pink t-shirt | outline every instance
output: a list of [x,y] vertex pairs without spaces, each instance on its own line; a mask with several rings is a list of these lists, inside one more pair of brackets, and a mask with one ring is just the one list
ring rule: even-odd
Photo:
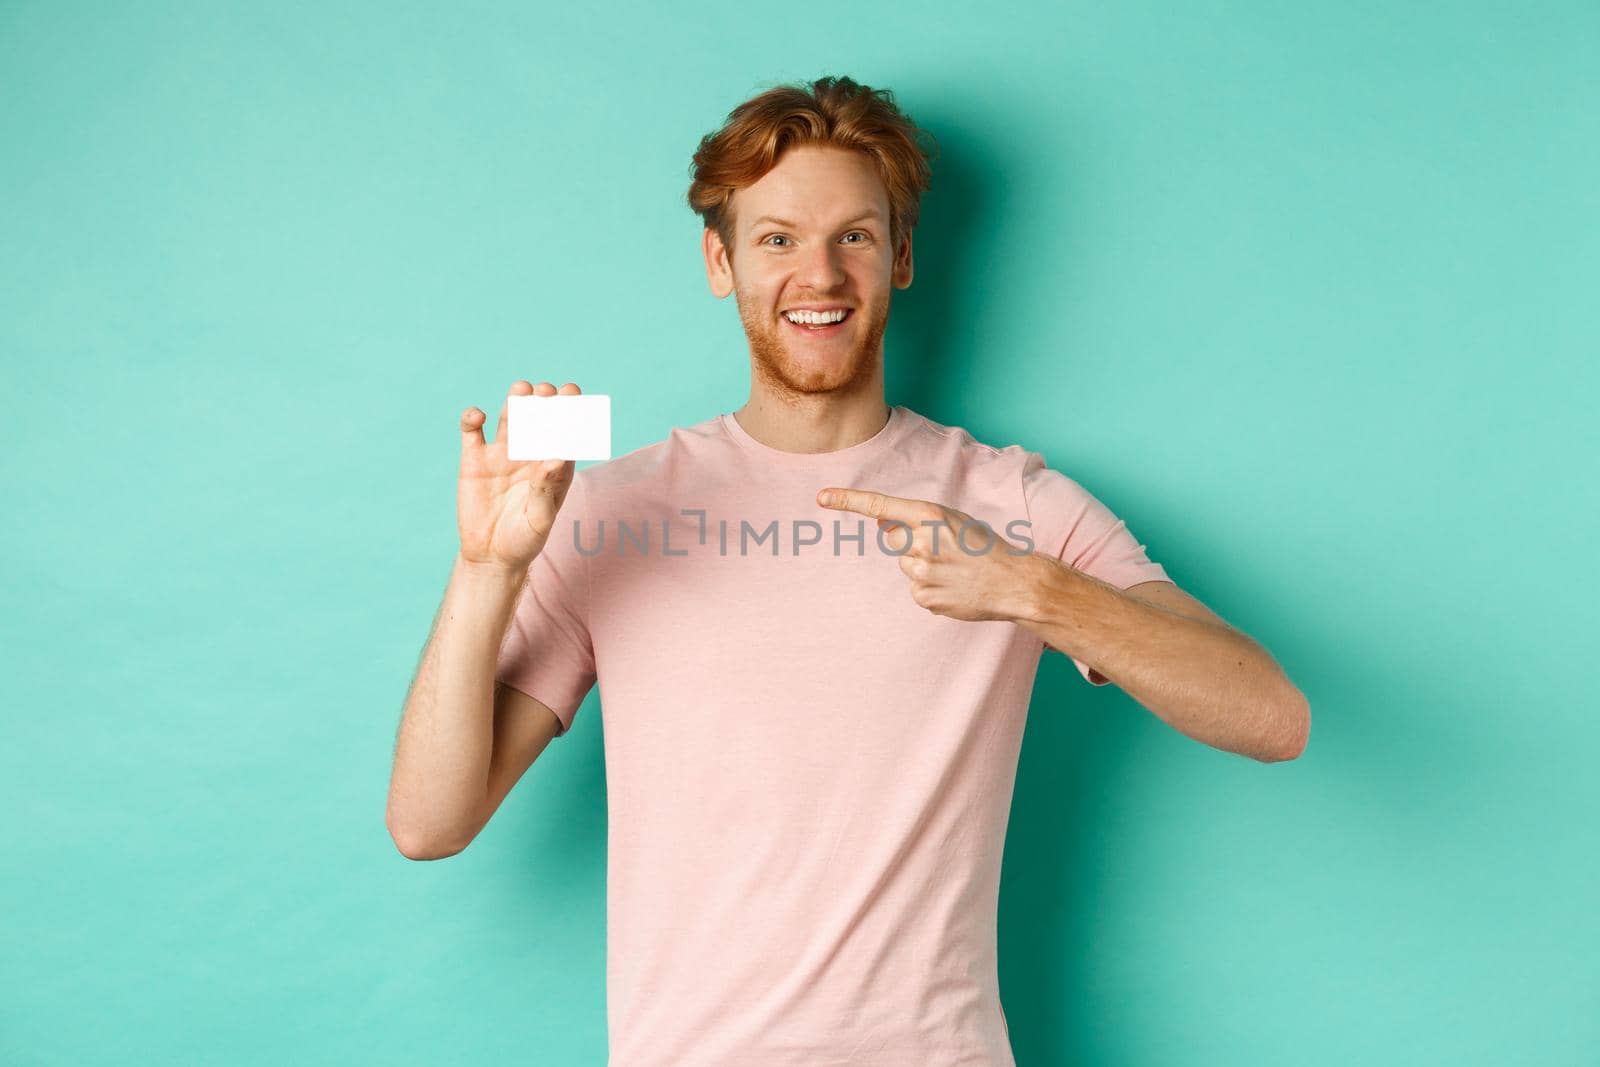
[[[998,449],[897,405],[875,437],[832,453],[796,454],[762,445],[725,413],[625,455],[578,470],[549,542],[533,563],[500,652],[496,678],[552,707],[565,729],[598,679],[609,813],[607,992],[610,1067],[957,1067],[1011,1067],[1013,1060],[998,991],[996,929],[1001,857],[1026,714],[1044,642],[1012,621],[963,622],[922,609],[874,520],[815,504],[822,486],[856,487],[947,504],[984,521],[1012,543],[1061,559],[1119,588],[1168,577],[1121,521],[1081,486],[1017,444]],[[977,553],[986,540],[973,528],[963,543]]]

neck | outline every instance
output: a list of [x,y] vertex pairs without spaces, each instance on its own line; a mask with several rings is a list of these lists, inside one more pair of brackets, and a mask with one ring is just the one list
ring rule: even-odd
[[886,426],[890,412],[881,385],[877,389],[850,396],[813,395],[782,399],[756,391],[734,415],[742,428],[759,442],[779,450],[800,453],[821,453],[849,447],[872,438]]

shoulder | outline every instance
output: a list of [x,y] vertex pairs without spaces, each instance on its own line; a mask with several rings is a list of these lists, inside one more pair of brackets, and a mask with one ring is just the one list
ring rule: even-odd
[[912,412],[914,425],[911,431],[922,445],[936,454],[940,461],[956,463],[969,470],[986,472],[998,478],[1019,479],[1035,460],[1041,466],[1042,458],[1022,445],[1015,443],[1001,445],[980,439],[966,427],[939,422],[919,413]]
[[1010,492],[1014,501],[1019,495],[1021,512],[1045,523],[1069,524],[1091,504],[1092,495],[1081,483],[1048,463],[1043,453],[1020,443],[1000,443],[982,440],[965,427],[944,424],[918,414],[918,430],[936,453],[935,461],[966,472],[968,477],[993,486],[999,491]]

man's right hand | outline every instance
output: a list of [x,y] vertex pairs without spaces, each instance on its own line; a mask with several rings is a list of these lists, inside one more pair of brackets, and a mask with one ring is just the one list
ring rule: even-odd
[[[462,448],[458,492],[458,523],[463,561],[472,566],[523,573],[544,547],[573,479],[576,463],[571,460],[510,461],[507,457],[507,403],[502,404],[493,443],[486,443],[482,432],[487,415],[474,406],[461,415]],[[558,390],[549,381],[533,385],[522,379],[511,384],[509,395],[578,395],[581,389],[570,381]]]

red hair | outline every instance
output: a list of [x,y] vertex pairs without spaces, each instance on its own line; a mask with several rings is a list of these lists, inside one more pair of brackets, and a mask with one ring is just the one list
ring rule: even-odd
[[[826,76],[812,82],[778,86],[749,99],[732,110],[721,129],[702,138],[693,158],[687,203],[730,249],[733,245],[734,220],[731,201],[734,191],[759,181],[793,146],[812,145],[860,151],[872,161],[889,195],[891,249],[898,249],[903,236],[911,232],[918,220],[921,195],[930,187],[931,161],[937,154],[937,142],[896,106],[891,90],[866,87],[847,77]],[[923,147],[924,138],[932,145],[932,154]]]

